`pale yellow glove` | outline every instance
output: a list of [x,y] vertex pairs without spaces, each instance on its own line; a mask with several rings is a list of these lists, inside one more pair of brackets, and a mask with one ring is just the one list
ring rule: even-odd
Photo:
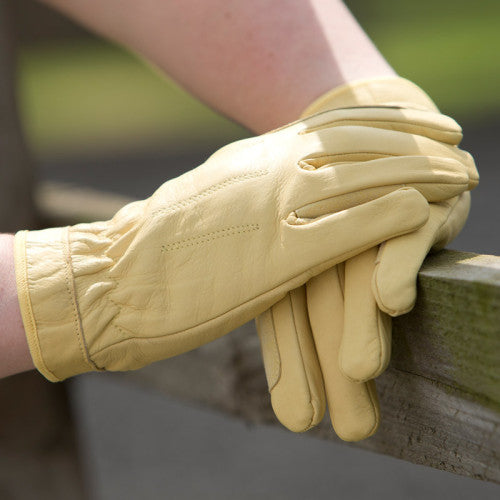
[[[434,201],[430,206],[431,215],[426,225],[415,233],[384,243],[377,255],[373,249],[346,262],[346,287],[344,311],[346,322],[342,338],[339,360],[342,372],[353,380],[362,381],[376,378],[386,367],[390,359],[391,321],[381,311],[394,316],[404,314],[412,309],[416,299],[416,287],[417,275],[423,261],[430,250],[443,248],[459,233],[466,221],[470,205],[470,192],[465,192],[456,197]],[[360,81],[335,89],[321,97],[305,111],[305,115],[338,107],[386,105],[425,110],[434,113],[439,112],[432,100],[416,85],[403,78],[393,77]],[[438,139],[452,145],[461,156],[469,176],[469,190],[478,185],[479,176],[472,157],[467,153],[456,148],[461,140],[461,135]]]
[[[429,210],[426,200],[416,189],[404,188],[386,195],[388,180],[399,185],[412,184],[457,194],[466,188],[469,179],[461,162],[439,158],[449,148],[422,136],[361,126],[343,126],[369,113],[373,120],[408,121],[405,110],[375,108],[371,110],[341,110],[319,114],[268,134],[229,145],[215,153],[202,166],[162,185],[149,199],[127,205],[109,221],[76,226],[18,233],[15,240],[16,278],[22,316],[32,357],[37,368],[49,379],[55,381],[90,370],[128,370],[193,349],[228,332],[261,313],[315,275],[352,256],[390,238],[418,229],[427,221]],[[392,157],[412,150],[417,156],[401,167]],[[428,126],[426,115],[418,112],[413,116],[423,130]],[[366,150],[389,157],[365,162]],[[455,128],[453,120],[443,119],[443,129]]]
[[[316,409],[324,407],[326,397],[333,426],[339,436],[346,440],[360,440],[374,433],[379,423],[379,412],[374,383],[358,383],[375,377],[385,369],[390,358],[391,319],[378,308],[371,286],[379,248],[373,248],[312,279],[307,285],[307,290],[295,290],[257,320],[257,326],[262,342],[267,373],[279,372],[279,365],[288,365],[278,384],[270,377],[269,384],[274,411],[281,422],[292,430],[303,431],[318,423],[323,416]],[[440,142],[438,155],[460,161],[468,172],[470,188],[477,184],[477,173],[471,156],[455,147],[461,140],[461,129],[456,125],[445,131],[440,123],[443,119],[426,94],[409,81],[399,78],[385,78],[358,82],[338,88],[319,99],[305,111],[304,116],[327,109],[357,106],[384,105],[404,108],[408,113],[406,123],[362,118],[356,124],[384,129],[405,131],[429,137]],[[445,241],[459,230],[465,220],[469,196],[467,192],[449,200],[453,195],[445,190],[430,192],[431,186],[416,186],[431,202],[431,220],[419,231],[392,240],[381,253],[375,283],[379,300],[398,307],[414,300],[416,275],[423,259],[435,240]],[[304,348],[291,354],[288,343],[300,343],[304,345],[314,345],[320,365],[305,362]],[[411,109],[421,109],[428,118],[428,129],[421,127],[414,119]],[[319,388],[297,383],[298,373],[305,380],[323,380],[327,395]],[[265,346],[271,343],[271,338],[278,344],[277,351],[285,353],[280,358],[266,355]],[[413,157],[392,157],[398,167],[407,168]],[[455,206],[450,218],[446,220],[446,207]],[[376,158],[373,152],[366,151],[367,159]],[[406,155],[416,154],[412,149]]]

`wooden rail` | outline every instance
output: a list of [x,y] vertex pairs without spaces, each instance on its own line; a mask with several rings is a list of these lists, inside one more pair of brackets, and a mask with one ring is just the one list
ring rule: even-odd
[[[394,320],[392,361],[390,367],[377,381],[382,413],[382,422],[379,430],[373,437],[353,445],[413,462],[471,477],[500,483],[500,257],[449,251],[443,251],[428,257],[419,274],[419,291],[417,305],[411,313]],[[189,401],[196,401],[255,423],[278,425],[270,406],[257,336],[253,324],[249,323],[219,340],[187,354],[152,365],[140,371],[117,375]],[[122,197],[58,184],[44,184],[38,192],[38,205],[46,220],[54,224],[107,218],[128,200]],[[309,435],[335,441],[336,437],[326,420]]]

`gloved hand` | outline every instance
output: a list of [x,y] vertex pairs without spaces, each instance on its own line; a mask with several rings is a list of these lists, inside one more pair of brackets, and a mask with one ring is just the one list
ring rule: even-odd
[[[421,135],[362,126],[343,126],[369,115],[374,119],[406,124],[409,117],[405,109],[338,110],[315,115],[265,135],[231,144],[218,151],[201,166],[161,186],[149,199],[124,206],[110,221],[19,233],[15,237],[16,276],[21,313],[35,367],[53,382],[90,370],[128,370],[193,349],[225,334],[259,314],[317,274],[378,243],[424,226],[430,212],[426,200],[416,189],[404,188],[395,191],[395,186],[416,185],[429,198],[458,196],[466,187],[469,179],[462,163],[451,158],[451,148],[424,137],[434,135],[435,122],[421,112],[411,113]],[[452,120],[440,117],[438,127],[456,134],[458,129]],[[402,165],[395,157],[402,154],[413,155]],[[377,157],[374,161],[366,157],[367,150]],[[317,364],[312,347],[308,355]]]
[[[443,190],[430,196],[422,187],[412,184],[430,200],[430,217],[425,226],[414,232],[387,241],[379,248],[372,248],[313,278],[300,291],[296,289],[256,320],[261,341],[273,408],[279,420],[293,431],[304,431],[320,422],[323,415],[317,408],[324,408],[326,398],[333,427],[341,439],[352,441],[367,438],[376,431],[380,418],[375,386],[372,380],[386,368],[390,358],[391,336],[391,321],[387,314],[398,315],[409,311],[415,302],[417,273],[430,248],[442,248],[460,231],[467,217],[470,197],[468,191],[452,197]],[[468,189],[474,188],[479,179],[471,155],[456,148],[461,139],[461,129],[456,125],[447,129],[440,123],[444,118],[426,94],[414,84],[402,78],[394,77],[361,81],[335,89],[316,101],[305,111],[303,116],[336,108],[373,110],[372,106],[398,107],[408,113],[406,121],[374,120],[367,116],[351,124],[423,135],[437,141],[435,154],[449,160],[461,162],[468,172]],[[399,167],[406,168],[416,151],[406,151],[407,156],[392,157],[396,172]],[[412,118],[417,109],[428,117],[428,128],[423,128]],[[386,156],[366,149],[364,157],[371,161]],[[308,361],[307,346],[313,346],[318,359],[315,363]],[[267,353],[268,345],[274,345],[274,355]],[[318,379],[324,383],[325,391],[316,383]],[[301,346],[292,350],[289,345]]]

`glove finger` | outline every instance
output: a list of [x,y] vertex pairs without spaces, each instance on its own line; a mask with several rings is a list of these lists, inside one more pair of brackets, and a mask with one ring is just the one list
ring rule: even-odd
[[[447,236],[455,235],[463,225],[466,219],[468,208],[469,193],[464,194],[446,202],[430,204],[430,214],[428,222],[417,231],[386,241],[380,248],[373,276],[372,289],[379,308],[392,316],[398,316],[407,312],[413,308],[416,298],[416,285],[418,272],[426,256],[434,245],[440,242],[449,242]],[[457,206],[458,208],[457,215],[452,213]]]
[[378,248],[374,247],[345,262],[344,313],[344,326],[339,356],[340,369],[345,376],[354,381],[361,382],[375,378],[385,370],[390,360],[391,342],[391,318],[379,309],[371,288],[371,282],[374,271]]
[[[441,157],[409,156],[404,158],[398,157],[381,158],[362,162],[348,162],[340,164],[321,164],[316,168],[315,159],[303,160],[299,164],[305,169],[306,183],[311,186],[310,192],[315,194],[314,201],[305,204],[296,210],[297,216],[309,218],[346,209],[373,200],[404,186],[416,188],[429,202],[444,201],[464,192],[468,187],[469,179],[464,166],[458,161]],[[319,192],[321,200],[316,202]]]
[[284,426],[295,432],[303,432],[318,424],[323,418],[326,404],[322,377],[307,315],[305,287],[301,287],[290,292],[281,300],[256,319],[257,329],[259,334],[272,406],[277,417]]
[[452,145],[458,145],[462,138],[462,129],[454,119],[437,112],[392,106],[380,105],[376,106],[367,106],[339,108],[321,113],[307,120],[307,131],[317,131],[328,127],[343,126],[362,126],[388,130],[393,130],[421,136]]
[[422,195],[412,188],[403,188],[370,202],[336,213],[312,219],[300,219],[292,212],[284,222],[282,237],[290,247],[295,248],[294,260],[303,267],[302,272],[311,277],[332,266],[377,245],[383,241],[415,230],[424,225],[428,218],[429,205]]
[[364,383],[359,383],[349,380],[341,373],[338,361],[341,337],[343,329],[343,296],[339,273],[342,268],[342,264],[325,271],[322,275],[310,280],[307,284],[307,300],[309,316],[324,382],[332,426],[339,437],[346,441],[356,441],[367,438],[376,431],[380,419],[378,401],[374,382]]
[[471,154],[467,151],[455,147],[454,151],[456,155],[456,159],[462,163],[466,170],[469,180],[468,190],[472,190],[478,185],[479,181],[479,174],[476,167],[475,162]]
[[397,131],[358,126],[336,126],[319,129],[312,132],[302,131],[304,145],[311,153],[308,157],[317,157],[319,163],[321,157],[325,164],[349,161],[362,161],[390,156],[435,156],[470,162],[470,158],[463,151],[456,147],[418,135]]
[[[439,238],[437,238],[432,247],[432,250],[438,250],[443,248],[455,238],[462,230],[467,220],[470,211],[471,199],[470,192],[465,192],[459,195],[455,205],[451,209],[449,216],[441,227]],[[449,203],[453,203],[450,199]]]

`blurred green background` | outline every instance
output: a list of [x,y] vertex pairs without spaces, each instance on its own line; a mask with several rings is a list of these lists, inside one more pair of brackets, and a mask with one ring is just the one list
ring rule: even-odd
[[[56,16],[47,14],[38,6],[23,0],[17,4],[18,24],[20,28],[20,97],[24,126],[33,152],[40,157],[50,157],[55,154],[85,154],[120,149],[139,150],[153,148],[183,149],[194,137],[199,148],[211,143],[235,139],[245,134],[244,130],[206,108],[134,56],[122,49],[94,37]],[[494,119],[500,110],[500,63],[497,52],[500,47],[500,0],[469,1],[401,0],[348,0],[347,4],[382,52],[397,71],[425,88],[444,112],[469,125]]]

